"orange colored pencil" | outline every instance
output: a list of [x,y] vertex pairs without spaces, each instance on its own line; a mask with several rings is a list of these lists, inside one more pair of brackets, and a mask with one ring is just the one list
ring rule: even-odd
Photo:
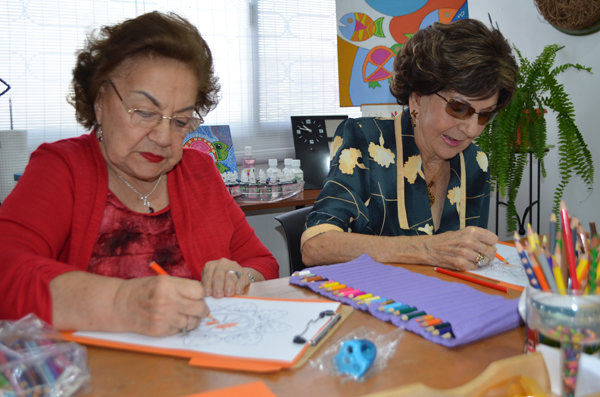
[[472,277],[459,273],[442,268],[434,267],[435,271],[458,278],[475,283],[480,285],[499,290],[503,292],[508,293],[508,287],[500,286],[496,284],[488,282]]
[[[169,275],[159,264],[154,261],[152,261],[149,266],[151,268],[159,275]],[[214,321],[215,321],[219,322],[209,313],[207,316],[208,317]]]
[[496,258],[502,262],[507,263],[505,259],[506,258],[504,258],[499,254],[496,251],[495,256]]
[[169,275],[163,268],[154,261],[152,261],[149,266],[152,270],[159,275]]
[[426,321],[431,320],[435,317],[433,315],[429,314],[421,317],[419,317],[415,320],[419,323],[423,321]]
[[433,319],[421,322],[420,325],[422,327],[426,327],[435,325],[443,323],[442,322],[442,320],[438,318],[435,318]]
[[527,240],[525,242],[525,247],[528,253],[531,266],[535,274],[539,284],[542,290],[546,291],[550,291],[550,288],[547,282],[542,269],[534,252],[531,246]]

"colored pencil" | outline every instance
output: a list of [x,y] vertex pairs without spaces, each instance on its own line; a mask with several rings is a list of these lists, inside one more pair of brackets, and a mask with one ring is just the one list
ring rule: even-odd
[[416,318],[427,315],[425,311],[416,311],[418,312],[413,312],[406,314],[405,314],[400,317],[402,321],[407,321],[413,318]]
[[373,296],[371,297],[359,300],[357,303],[358,304],[362,304],[369,305],[373,299],[374,300],[380,299],[380,296]]
[[556,217],[555,213],[552,213],[550,217],[549,234],[549,245],[548,249],[551,253],[555,251],[556,239],[556,234],[557,228],[556,221]]
[[154,261],[152,261],[149,266],[156,274],[161,275],[169,275],[163,268]]
[[507,263],[505,259],[506,258],[504,258],[499,254],[496,251],[495,256],[496,258],[502,262]]
[[323,288],[327,288],[332,286],[339,285],[339,282],[331,281],[327,282],[326,282],[318,286],[319,289]]
[[590,227],[590,233],[591,237],[597,236],[597,232],[595,222],[591,222],[589,223]]
[[450,323],[446,322],[443,322],[438,324],[429,326],[426,330],[430,332],[434,330],[435,329],[439,329],[444,328],[450,326]]
[[587,237],[585,231],[581,225],[580,222],[577,226],[577,234],[581,243],[583,250],[584,253],[589,253],[589,249],[590,249]]
[[501,286],[472,277],[459,273],[442,268],[434,267],[435,271],[464,280],[468,281],[484,286],[498,290],[508,293],[508,287]]
[[549,288],[553,292],[558,292],[557,284],[554,277],[553,272],[547,259],[543,252],[538,248],[537,257]]
[[565,247],[567,255],[566,260],[566,264],[568,268],[569,272],[569,276],[571,283],[571,287],[574,291],[579,289],[579,284],[577,280],[576,271],[575,254],[573,244],[572,236],[570,228],[569,215],[565,203],[561,200],[560,204],[561,226],[562,231],[563,235],[563,246]]
[[312,282],[321,281],[323,280],[322,276],[316,276],[312,277],[308,277],[301,280],[301,282]]
[[353,299],[361,295],[363,295],[366,293],[363,291],[358,290],[355,292],[351,293],[347,295],[345,296]]
[[368,294],[363,294],[353,298],[353,300],[357,301],[369,298],[373,296],[371,293],[366,293]]
[[[150,264],[150,268],[151,268],[159,275],[168,275],[168,273],[159,265],[154,261],[153,260]],[[213,320],[218,322],[218,320],[216,320],[210,313],[206,316],[209,318]]]
[[556,284],[557,284],[557,288],[560,294],[566,295],[566,287],[562,273],[560,262],[561,258],[560,257],[560,249],[558,245],[555,245],[555,255],[553,258],[553,272]]
[[386,311],[386,312],[390,309],[395,309],[395,308],[403,306],[404,305],[400,302],[394,302],[389,304],[381,306],[378,309],[378,311]]
[[550,289],[545,277],[542,269],[538,262],[538,261],[528,241],[525,241],[525,248],[529,256],[529,260],[531,267],[542,290],[549,291]]
[[420,325],[422,327],[427,327],[435,325],[440,324],[443,322],[442,320],[438,318],[435,318],[433,319],[421,322]]
[[514,236],[515,246],[520,257],[527,276],[528,276],[531,286],[537,289],[541,289],[541,288],[529,261],[525,252],[523,245],[522,245],[516,232],[515,231]]
[[432,335],[437,336],[447,334],[445,333],[451,334],[452,329],[451,326],[446,326],[446,327],[435,329],[432,332],[431,330]]
[[417,322],[420,323],[424,321],[432,320],[434,317],[433,315],[429,314],[427,315],[425,315],[416,319]]
[[339,290],[335,290],[331,292],[335,295],[342,294],[342,293],[354,290],[354,288],[352,287],[347,287]]
[[417,311],[418,310],[416,307],[412,306],[413,307],[401,308],[400,308],[394,311],[394,315],[399,316],[403,314],[405,314]]
[[344,284],[337,284],[339,285],[329,286],[331,287],[326,287],[325,290],[329,292],[337,290],[345,289],[346,287],[346,285]]

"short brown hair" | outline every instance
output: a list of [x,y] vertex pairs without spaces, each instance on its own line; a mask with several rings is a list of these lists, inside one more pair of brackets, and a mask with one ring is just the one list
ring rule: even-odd
[[195,106],[199,116],[204,116],[217,105],[220,86],[214,71],[211,51],[195,26],[183,18],[173,13],[165,14],[154,11],[112,26],[105,26],[89,35],[85,47],[78,52],[76,67],[73,69],[72,90],[67,99],[75,108],[77,121],[88,129],[96,126],[97,122],[94,109],[94,103],[100,88],[108,79],[110,73],[125,61],[142,56],[161,57],[178,60],[189,66],[197,79],[198,85]]
[[497,28],[488,29],[482,22],[472,19],[463,19],[448,24],[436,23],[420,30],[405,43],[394,62],[394,71],[390,84],[390,91],[400,105],[408,105],[410,95],[413,91],[420,95],[428,95],[445,90],[451,90],[476,99],[487,99],[499,92],[497,107],[498,111],[507,106],[516,91],[518,67],[510,45]]

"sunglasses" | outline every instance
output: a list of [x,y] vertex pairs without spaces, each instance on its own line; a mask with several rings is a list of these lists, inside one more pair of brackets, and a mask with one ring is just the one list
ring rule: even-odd
[[467,104],[458,101],[453,99],[448,100],[436,92],[435,94],[447,102],[445,110],[447,114],[457,119],[463,120],[467,120],[474,114],[478,114],[478,124],[483,126],[490,122],[494,119],[498,112],[496,111],[490,111],[476,112],[474,108]]

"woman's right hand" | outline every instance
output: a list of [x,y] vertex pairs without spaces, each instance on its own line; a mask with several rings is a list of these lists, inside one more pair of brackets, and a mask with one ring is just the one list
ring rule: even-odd
[[184,329],[191,330],[198,326],[202,318],[208,316],[209,310],[204,299],[204,289],[200,281],[168,276],[156,276],[127,280],[123,281],[116,294],[114,302],[114,309],[123,323],[125,330],[151,336],[165,336],[177,334]]
[[495,245],[498,241],[498,237],[491,231],[479,227],[469,226],[464,229],[456,231],[450,231],[429,237],[425,243],[426,249],[426,253],[429,259],[428,263],[436,266],[461,270],[471,270],[477,268],[476,260],[479,254],[485,256],[485,265],[493,260],[495,256],[496,249]]

